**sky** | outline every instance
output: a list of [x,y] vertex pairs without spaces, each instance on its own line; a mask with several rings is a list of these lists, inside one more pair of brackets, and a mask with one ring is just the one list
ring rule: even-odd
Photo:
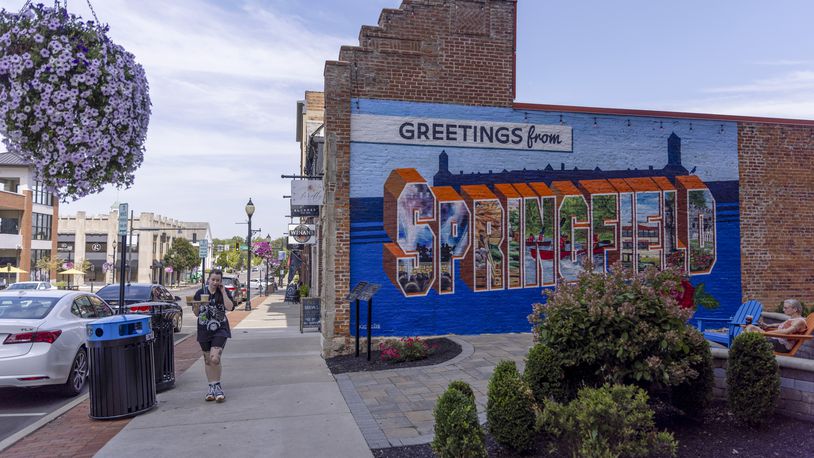
[[[246,234],[244,205],[251,198],[256,207],[252,227],[277,238],[287,229],[289,182],[279,176],[298,171],[299,147],[295,139],[296,105],[306,90],[322,90],[324,60],[337,59],[340,46],[357,44],[360,25],[377,23],[381,8],[398,8],[400,0],[91,0],[98,19],[110,25],[109,37],[134,54],[147,73],[153,104],[144,162],[131,189],[121,191],[111,186],[100,193],[61,206],[60,214],[106,213],[115,202],[127,202],[134,212],[151,212],[184,221],[208,221],[216,238]],[[810,28],[814,2],[797,0],[771,2],[752,0],[687,1],[675,2],[587,0],[576,2],[518,0],[517,102],[814,119],[814,29]],[[88,19],[93,17],[85,1],[71,0],[69,10]],[[24,1],[0,0],[0,7],[18,11]]]

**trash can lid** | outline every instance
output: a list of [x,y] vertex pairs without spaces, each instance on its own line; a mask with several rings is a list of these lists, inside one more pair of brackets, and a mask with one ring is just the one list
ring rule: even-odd
[[116,315],[95,320],[86,324],[88,341],[100,341],[115,340],[148,334],[152,332],[150,322],[151,318],[149,315],[129,314],[124,315]]

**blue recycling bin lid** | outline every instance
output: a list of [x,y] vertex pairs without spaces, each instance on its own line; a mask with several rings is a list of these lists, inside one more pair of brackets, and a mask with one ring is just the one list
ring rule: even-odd
[[152,332],[151,325],[151,317],[147,315],[133,314],[128,314],[124,315],[116,315],[89,322],[86,326],[88,341],[108,341],[129,338],[137,336],[150,334]]

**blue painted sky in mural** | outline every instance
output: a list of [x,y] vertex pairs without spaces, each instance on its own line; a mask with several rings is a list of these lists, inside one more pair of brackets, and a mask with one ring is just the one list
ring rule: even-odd
[[410,116],[452,119],[487,120],[520,123],[526,122],[556,125],[563,124],[573,127],[573,149],[572,153],[470,148],[449,148],[387,144],[353,143],[351,197],[380,197],[386,176],[379,173],[366,173],[364,179],[354,179],[353,173],[359,170],[371,171],[390,170],[401,167],[415,167],[431,184],[433,175],[438,171],[438,156],[442,150],[449,154],[449,168],[452,173],[498,172],[502,170],[542,169],[549,165],[556,169],[565,168],[593,169],[598,166],[603,170],[646,169],[651,166],[658,170],[667,164],[667,138],[674,132],[681,138],[681,161],[684,166],[705,181],[738,180],[737,147],[737,131],[735,123],[714,121],[580,114],[574,113],[546,112],[368,100],[360,100],[352,105],[354,113],[366,113],[390,116]]

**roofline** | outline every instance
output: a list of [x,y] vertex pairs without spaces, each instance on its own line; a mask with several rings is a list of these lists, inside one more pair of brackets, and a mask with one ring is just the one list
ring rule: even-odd
[[514,102],[512,108],[520,110],[543,111],[557,111],[579,113],[639,116],[673,118],[749,122],[796,125],[805,126],[814,126],[814,120],[744,116],[701,113],[660,111],[650,110],[592,107],[526,103]]

